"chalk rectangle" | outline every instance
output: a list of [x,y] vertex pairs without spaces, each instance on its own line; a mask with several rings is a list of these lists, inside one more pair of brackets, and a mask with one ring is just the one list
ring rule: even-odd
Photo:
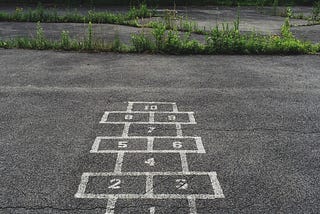
[[137,151],[135,152],[141,151],[139,152],[147,151],[148,147],[148,138],[128,138],[108,137],[97,137],[94,142],[94,143],[90,152],[93,153],[107,153],[128,152],[132,152]]
[[[189,198],[198,199],[209,199],[224,198],[224,195],[217,177],[216,172],[121,172],[117,173],[113,172],[107,172],[103,173],[83,173],[78,191],[75,195],[76,198],[86,198],[109,199],[115,198],[124,199],[191,199]],[[148,188],[149,192],[146,191]]]
[[206,153],[202,142],[201,137],[174,137],[170,136],[150,137],[137,136],[125,137],[120,137],[102,136],[100,137],[96,137],[91,150],[90,153],[116,153],[120,152],[131,153],[181,153],[179,152],[188,153]]
[[126,123],[145,124],[196,124],[194,116],[194,112],[176,112],[160,111],[156,112],[150,111],[137,111],[133,112],[121,111],[105,111],[100,121],[100,124],[122,124]]
[[166,123],[170,124],[171,123],[190,124],[196,124],[196,123],[193,112],[174,112],[170,113],[166,112],[156,112],[154,116],[154,119],[155,123]]
[[161,111],[168,111],[172,112],[174,111],[178,111],[176,104],[177,103],[171,102],[131,102],[132,106],[132,111],[152,111],[156,112]]

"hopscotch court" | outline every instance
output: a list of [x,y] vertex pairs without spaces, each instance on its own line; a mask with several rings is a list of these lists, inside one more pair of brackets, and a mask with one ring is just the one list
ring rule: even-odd
[[[223,192],[215,171],[210,172],[190,171],[188,163],[187,154],[194,153],[202,154],[206,153],[201,137],[184,136],[181,124],[196,125],[194,112],[187,112],[179,111],[175,102],[128,102],[127,111],[107,111],[103,113],[100,124],[123,124],[123,131],[121,136],[97,136],[93,142],[92,148],[89,152],[93,155],[106,154],[118,154],[113,172],[83,172],[80,183],[75,197],[85,199],[106,199],[106,214],[114,214],[118,199],[146,199],[157,200],[184,199],[188,201],[189,213],[193,214],[197,213],[197,199],[209,199],[211,200],[224,198]],[[166,155],[168,154],[175,155],[179,161],[180,171],[161,171],[154,170],[160,160],[156,155]],[[123,170],[125,162],[124,158],[129,155],[147,155],[143,162],[136,164],[149,166],[150,171],[133,171]],[[157,213],[157,207],[150,206],[149,213]]]

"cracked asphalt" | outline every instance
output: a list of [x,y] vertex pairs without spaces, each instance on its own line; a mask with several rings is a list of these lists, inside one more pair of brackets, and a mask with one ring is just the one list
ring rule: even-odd
[[[320,63],[319,56],[177,56],[100,53],[91,54],[83,53],[0,49],[0,58],[0,213],[38,214],[49,213],[105,213],[107,205],[106,199],[80,199],[75,197],[83,172],[113,172],[117,154],[90,154],[91,147],[96,136],[109,135],[121,135],[123,126],[99,123],[104,111],[114,111],[125,110],[128,101],[159,101],[176,102],[180,111],[194,111],[197,125],[182,125],[183,134],[187,136],[201,136],[206,154],[187,154],[190,171],[216,172],[225,197],[221,199],[196,201],[198,213],[317,213],[320,209],[320,173],[319,169],[320,151],[319,143],[320,137]],[[149,213],[150,206],[155,207],[156,213],[189,213],[188,201],[184,200],[117,200],[115,213]],[[127,170],[148,171],[143,162],[148,155],[132,155],[124,156],[123,168]],[[156,155],[157,170],[181,170],[174,155]],[[154,187],[158,191],[166,191],[168,182],[164,180]],[[204,191],[207,187],[205,182],[198,182],[193,191]],[[129,186],[130,191],[141,191],[138,179],[136,184]]]

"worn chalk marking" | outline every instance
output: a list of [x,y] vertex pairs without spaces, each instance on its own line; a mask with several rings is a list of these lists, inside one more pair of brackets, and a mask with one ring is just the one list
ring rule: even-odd
[[153,175],[147,175],[146,182],[146,195],[153,195]]
[[133,107],[133,103],[132,102],[128,102],[127,111],[128,112],[132,112]]
[[179,152],[186,153],[199,153],[199,151],[197,150],[124,150],[120,149],[122,150],[106,150],[92,151],[94,152],[90,151],[92,153],[101,153],[99,154],[108,153],[119,153],[120,151],[126,153],[163,153],[181,153]]
[[157,176],[161,175],[166,176],[185,175],[213,175],[212,178],[213,180],[217,180],[216,173],[217,172],[208,172],[194,171],[191,171],[187,172],[89,172],[83,173],[82,177],[89,176],[104,176],[102,177],[111,176],[149,176],[147,175]]
[[81,198],[81,195],[85,194],[86,187],[88,183],[89,179],[90,174],[89,176],[87,173],[83,173],[82,177],[81,175],[81,180],[78,188],[78,192],[75,194],[75,198]]
[[[136,124],[151,124],[166,125],[184,124],[188,124],[189,125],[193,123],[188,122],[159,122],[155,121],[153,122],[147,121],[149,122],[137,121],[133,121],[129,123]],[[118,122],[102,122],[105,124],[124,124],[128,122],[125,121],[122,121]]]
[[149,123],[154,123],[155,121],[154,122],[155,113],[154,112],[150,112],[149,115]]
[[[127,153],[181,153],[179,152],[186,153],[205,153],[205,150],[202,142],[201,137],[175,136],[161,136],[153,137],[135,136],[125,137],[119,136],[115,137],[107,136],[98,136],[94,141],[94,142],[90,151],[90,153],[118,153],[119,151]],[[104,140],[125,140],[127,141],[132,139],[146,139],[147,141],[147,149],[136,150],[112,149],[99,149],[101,141]],[[174,149],[164,149],[154,150],[153,147],[154,143],[154,139],[171,139],[175,140],[192,139],[196,142],[197,150],[192,149],[182,150],[178,150],[178,149],[174,147]]]
[[115,167],[114,172],[117,173],[121,172],[123,161],[124,156],[124,152],[118,152],[118,154]]
[[187,160],[186,153],[180,152],[180,155],[182,167],[182,172],[189,172],[189,169]]
[[177,103],[173,102],[149,102],[139,101],[135,101],[130,103],[137,104],[169,104],[173,105]]
[[194,118],[194,113],[193,112],[189,112],[188,114],[190,123],[192,124],[196,124],[195,117]]
[[201,137],[187,136],[130,136],[126,137],[120,136],[98,136],[100,137],[96,137],[100,139],[100,140],[105,139],[125,139],[123,138],[128,139],[149,139],[147,138],[151,137],[155,139],[163,139],[167,138],[174,139],[196,139]]
[[124,127],[122,135],[122,137],[128,137],[130,125],[131,123],[126,122],[125,124],[124,122]]
[[117,199],[117,197],[112,197],[108,199],[106,213],[104,214],[114,214],[114,210]]
[[[108,111],[106,112],[105,112],[100,122],[100,123],[107,124],[123,124],[127,122],[125,121],[107,121],[110,114],[125,114],[129,115],[138,114],[149,114],[149,121],[133,121],[130,123],[141,124],[174,124],[178,123],[183,124],[197,124],[193,115],[194,115],[194,112],[175,112],[175,114],[188,114],[189,120],[190,121],[185,121],[177,122],[173,121],[161,122],[155,121],[155,113],[160,114],[169,114],[169,116],[174,112],[162,111],[156,111],[158,112],[152,111]],[[131,120],[133,116],[125,116],[125,119],[128,120],[131,118]]]
[[149,113],[166,114],[194,114],[194,112],[192,111],[182,111],[178,112],[166,111],[105,111],[110,114],[111,113],[124,114],[128,113],[133,114],[145,114]]
[[149,211],[150,209],[150,214],[155,214],[155,207],[150,207],[150,208]]
[[150,137],[148,137],[147,147],[147,151],[149,152],[154,150],[153,149],[154,138]]
[[197,214],[196,202],[196,198],[195,198],[191,196],[186,197],[188,198],[188,201],[190,209],[190,214]]
[[100,137],[96,137],[96,139],[95,139],[91,149],[90,152],[91,153],[97,153],[98,152],[101,140],[101,138]]
[[107,199],[116,197],[119,199],[189,199],[187,198],[191,196],[194,197],[196,199],[216,199],[215,195],[205,194],[158,194],[149,195],[145,194],[93,194],[89,193],[91,194],[79,194],[79,197],[77,198],[90,199]]
[[[139,199],[137,198],[146,199],[187,199],[191,196],[196,199],[209,199],[224,198],[219,182],[217,179],[216,172],[192,172],[187,172],[101,172],[87,173],[83,173],[80,185],[78,191],[75,196],[77,198],[89,198],[106,199],[113,198],[117,197],[123,199]],[[144,176],[149,177],[149,182],[151,181],[150,177],[158,176],[157,175],[171,176],[182,175],[208,175],[210,178],[214,192],[214,194],[94,194],[90,193],[86,194],[85,190],[88,180],[90,176],[123,176]],[[146,184],[146,188],[151,188],[151,184]]]
[[176,104],[176,103],[171,104],[173,105],[173,112],[178,113],[178,108]]
[[217,178],[217,173],[215,172],[211,172],[209,175],[212,185],[213,189],[214,189],[215,197],[218,198],[225,198],[224,194],[223,193],[222,189],[219,182]]
[[196,145],[197,145],[198,153],[206,153],[206,152],[203,145],[201,138],[202,137],[195,137]]
[[176,123],[176,127],[177,135],[178,137],[182,137],[183,136],[182,131],[181,123]]
[[101,119],[99,123],[106,123],[106,122],[108,118],[109,112],[104,112],[104,114]]

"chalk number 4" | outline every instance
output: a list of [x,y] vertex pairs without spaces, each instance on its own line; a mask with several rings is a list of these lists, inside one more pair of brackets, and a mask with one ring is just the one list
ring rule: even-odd
[[154,158],[151,158],[147,160],[144,162],[150,166],[154,166],[155,165],[155,161]]

